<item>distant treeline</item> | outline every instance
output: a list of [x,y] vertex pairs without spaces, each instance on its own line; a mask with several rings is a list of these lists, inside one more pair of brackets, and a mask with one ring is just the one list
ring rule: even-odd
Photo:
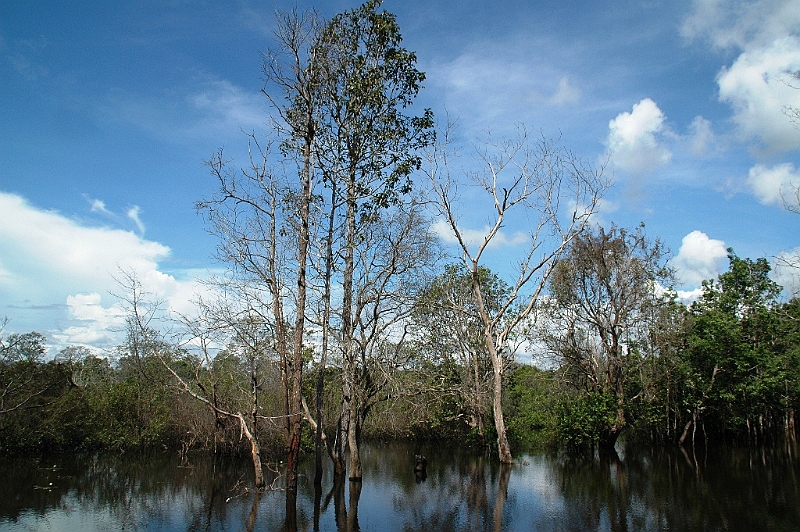
[[[667,294],[640,338],[626,336],[620,359],[605,358],[599,343],[589,341],[589,329],[582,329],[585,342],[542,342],[549,370],[509,361],[503,400],[510,441],[517,446],[543,445],[564,448],[596,446],[623,415],[623,438],[654,443],[691,445],[705,441],[733,441],[756,443],[796,439],[800,388],[800,300],[779,301],[780,287],[770,280],[767,260],[742,259],[731,253],[729,271],[704,284],[702,296],[688,308]],[[46,360],[45,337],[36,332],[4,336],[0,345],[0,448],[3,452],[68,451],[79,449],[205,449],[220,452],[249,452],[237,420],[218,415],[195,395],[205,389],[206,397],[251,419],[266,455],[277,460],[284,451],[280,373],[270,349],[246,356],[233,342],[207,362],[187,350],[168,345],[148,346],[131,338],[105,358],[83,347],[67,347],[52,360]],[[432,315],[440,312],[430,299],[457,275],[453,269],[441,273],[410,320],[426,330],[407,346],[406,366],[394,375],[392,385],[382,390],[362,430],[365,438],[443,440],[490,446],[494,440],[487,358],[473,347],[473,357],[458,357],[456,341],[429,327]],[[331,411],[325,418],[335,420],[342,388],[339,371],[330,362],[325,374],[325,403]],[[312,398],[317,377],[313,349],[307,350],[304,395]],[[607,364],[619,364],[624,388],[621,400],[608,376]],[[313,431],[307,423],[302,443],[307,452],[313,451]],[[256,410],[251,408],[255,389],[258,393]],[[180,383],[193,383],[189,390]]]

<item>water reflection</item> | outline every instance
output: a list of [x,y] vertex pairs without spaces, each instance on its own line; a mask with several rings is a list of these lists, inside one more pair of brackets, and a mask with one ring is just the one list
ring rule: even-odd
[[296,494],[281,491],[253,492],[249,463],[194,454],[187,463],[170,454],[8,459],[0,461],[0,530],[169,530],[208,531],[225,530],[404,531],[423,530],[451,531],[528,530],[800,530],[799,465],[795,449],[723,449],[695,450],[663,449],[602,454],[586,457],[534,455],[520,457],[513,467],[502,467],[492,459],[451,448],[423,449],[427,462],[424,480],[415,469],[415,455],[421,450],[405,445],[373,445],[363,450],[364,481],[335,483],[327,471],[320,490],[313,487],[313,459],[308,462]]

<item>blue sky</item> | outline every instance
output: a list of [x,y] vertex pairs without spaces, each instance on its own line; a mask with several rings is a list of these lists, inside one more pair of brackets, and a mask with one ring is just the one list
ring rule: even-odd
[[[117,343],[123,315],[114,293],[118,268],[135,270],[149,289],[178,311],[189,311],[192,295],[204,289],[195,281],[219,266],[211,258],[215,246],[193,204],[211,192],[213,183],[203,163],[220,146],[230,155],[242,156],[246,141],[242,131],[265,131],[269,108],[262,94],[261,53],[269,47],[275,9],[291,9],[293,2],[161,0],[112,2],[3,0],[0,4],[0,316],[10,318],[4,333],[39,330],[57,347],[72,343],[107,348]],[[787,212],[780,198],[800,183],[800,129],[782,112],[787,105],[800,108],[800,90],[788,86],[789,72],[800,72],[800,0],[597,1],[499,1],[387,0],[383,6],[397,15],[406,47],[415,51],[428,79],[418,101],[443,119],[446,112],[457,119],[465,160],[488,131],[495,136],[512,135],[516,123],[555,138],[582,158],[595,163],[608,160],[615,184],[601,206],[599,221],[630,227],[644,221],[648,235],[662,239],[672,252],[682,291],[691,292],[704,279],[726,270],[725,247],[732,246],[741,257],[790,257],[797,253],[800,215]],[[327,17],[360,3],[340,0],[328,2],[297,2],[298,8],[314,7]],[[793,272],[783,268],[776,278],[788,286]],[[465,218],[465,227],[479,230],[484,220]],[[506,227],[508,247],[513,246],[515,227]]]

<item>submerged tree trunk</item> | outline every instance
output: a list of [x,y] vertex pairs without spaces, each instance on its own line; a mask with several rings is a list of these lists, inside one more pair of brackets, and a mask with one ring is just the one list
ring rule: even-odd
[[260,454],[260,446],[257,440],[248,427],[243,415],[241,414],[237,414],[237,419],[239,420],[242,433],[247,439],[250,444],[251,452],[251,457],[254,469],[254,481],[256,489],[262,489],[266,486],[263,471]]
[[617,354],[608,357],[609,361],[609,369],[606,384],[613,391],[616,408],[614,422],[606,429],[601,432],[599,440],[599,446],[604,449],[613,449],[626,424],[624,388],[621,365],[622,365],[619,345],[615,342],[612,351]]
[[[502,406],[502,382],[503,374],[502,367],[495,367],[494,372],[494,384],[493,409],[495,422],[495,426],[497,433],[497,439],[499,459],[502,464],[513,464],[513,459],[510,446],[507,435]],[[498,363],[502,366],[502,360]]]
[[513,464],[513,459],[505,425],[502,403],[503,393],[503,384],[504,364],[502,350],[497,348],[496,341],[489,325],[491,323],[486,312],[483,308],[483,299],[479,288],[476,288],[476,295],[478,300],[480,311],[486,327],[485,334],[485,338],[493,369],[493,409],[494,419],[497,436],[498,453],[501,464]]
[[484,325],[484,337],[493,369],[493,410],[495,426],[497,434],[498,456],[502,464],[513,464],[513,459],[505,425],[502,403],[503,393],[503,385],[504,363],[502,349],[505,342],[505,337],[501,335],[499,339],[496,339],[492,321],[485,306],[478,271],[477,264],[473,264],[472,276],[473,288],[477,302],[480,315]]
[[363,421],[362,408],[357,407],[352,409],[350,419],[350,424],[348,434],[348,441],[350,461],[349,466],[349,480],[361,482],[363,474],[362,465],[360,457],[360,441],[361,429]]

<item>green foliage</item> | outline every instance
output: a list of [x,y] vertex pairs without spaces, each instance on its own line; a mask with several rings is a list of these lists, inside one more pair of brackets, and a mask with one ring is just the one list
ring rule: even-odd
[[567,397],[560,401],[556,410],[557,422],[557,429],[560,441],[568,448],[577,450],[596,447],[599,443],[602,435],[616,422],[616,398],[608,393],[590,391],[583,394],[577,394],[571,397]]
[[769,278],[770,267],[765,259],[741,259],[729,249],[730,270],[720,275],[717,282],[705,281],[703,296],[691,309],[691,325],[686,348],[682,353],[685,391],[684,401],[688,410],[700,419],[706,432],[722,436],[761,438],[779,432],[792,401],[788,392],[797,385],[792,354],[797,350],[791,346],[792,324],[780,318],[787,314],[776,301],[781,288]]
[[430,144],[434,137],[432,112],[428,109],[420,116],[409,116],[402,112],[413,104],[426,75],[416,68],[416,54],[402,47],[402,37],[394,14],[379,10],[382,0],[370,0],[357,9],[335,16],[323,30],[315,54],[320,58],[317,67],[323,70],[317,89],[320,123],[316,130],[322,169],[327,181],[338,179],[336,173],[345,168],[352,187],[347,201],[363,198],[360,208],[365,219],[379,209],[386,208],[411,190],[411,174],[421,167],[421,159],[418,150]]
[[504,408],[510,440],[512,444],[524,447],[538,447],[552,445],[556,440],[558,427],[555,412],[557,392],[553,371],[547,371],[528,365],[515,365],[507,374],[506,396],[504,398]]

